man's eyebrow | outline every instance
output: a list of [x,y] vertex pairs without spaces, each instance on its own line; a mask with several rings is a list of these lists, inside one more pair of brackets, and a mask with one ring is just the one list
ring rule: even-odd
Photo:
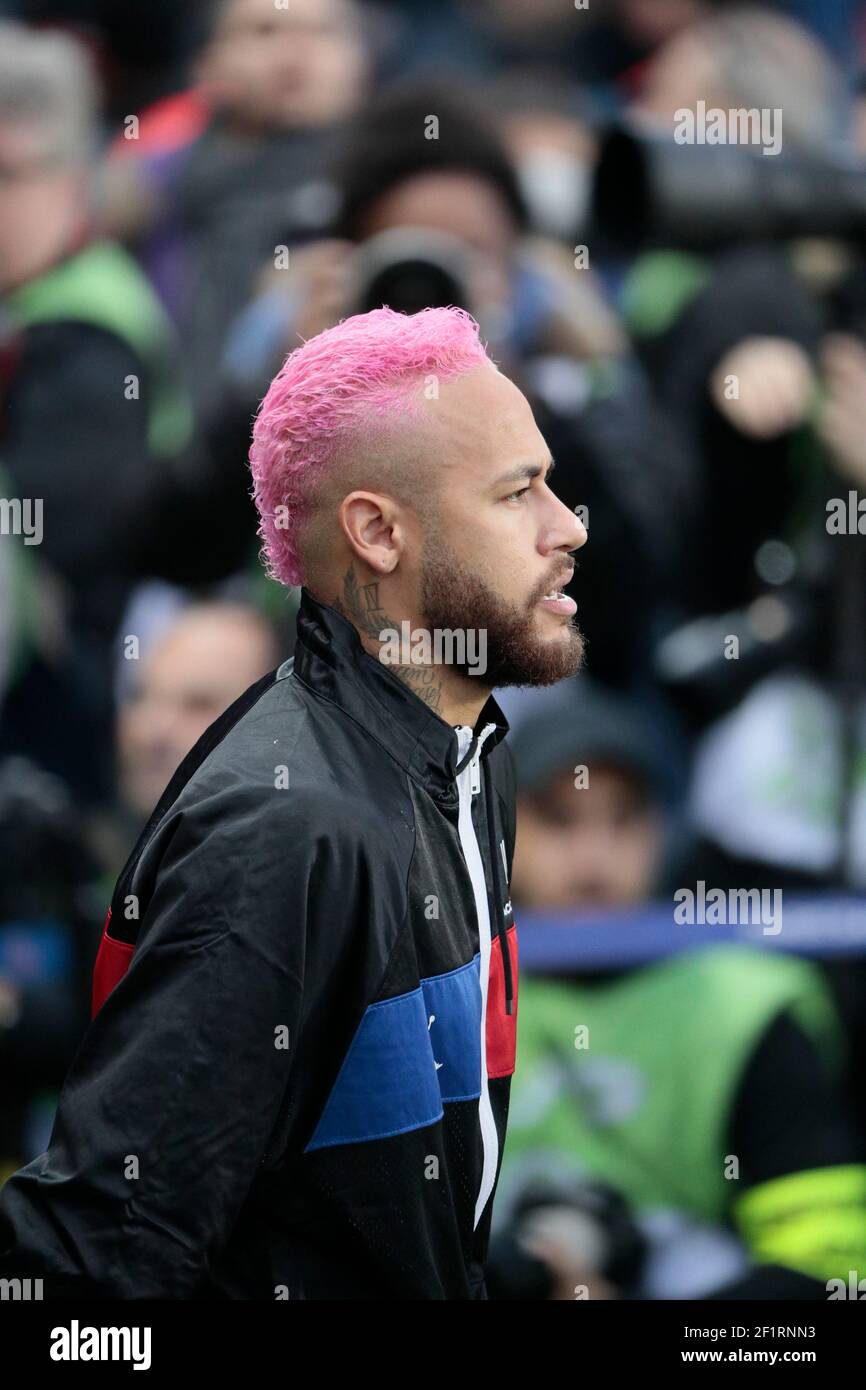
[[[500,476],[493,484],[494,488],[506,483],[519,481],[525,478],[532,479],[542,474],[543,470],[542,465],[526,463]],[[545,480],[549,479],[556,465],[554,459],[550,455],[546,461],[547,469]]]

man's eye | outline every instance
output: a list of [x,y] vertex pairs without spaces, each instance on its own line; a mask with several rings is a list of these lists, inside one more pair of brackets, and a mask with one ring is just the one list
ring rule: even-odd
[[529,486],[507,495],[503,500],[510,500],[513,498],[521,497],[530,490]]

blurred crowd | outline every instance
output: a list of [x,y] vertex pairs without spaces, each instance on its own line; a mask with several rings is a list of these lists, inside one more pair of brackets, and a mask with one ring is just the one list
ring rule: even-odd
[[[866,4],[861,0],[587,0],[146,0],[0,0],[0,1180],[46,1146],[56,1093],[89,1017],[89,978],[111,888],[171,774],[205,728],[249,685],[292,653],[297,596],[263,577],[246,461],[252,418],[271,378],[293,346],[356,311],[456,303],[474,314],[493,360],[525,391],[557,464],[554,490],[588,525],[574,586],[587,670],[556,689],[501,691],[518,773],[518,837],[511,889],[518,921],[537,912],[569,923],[667,901],[679,885],[860,895],[866,890],[866,561],[866,141]],[[760,947],[719,947],[642,964],[521,976],[518,1060],[489,1285],[495,1297],[714,1297],[825,1297],[826,1281],[866,1265],[866,1107],[855,1082],[866,1036],[862,962],[817,963]],[[782,153],[675,145],[676,113],[701,104],[781,113]]]

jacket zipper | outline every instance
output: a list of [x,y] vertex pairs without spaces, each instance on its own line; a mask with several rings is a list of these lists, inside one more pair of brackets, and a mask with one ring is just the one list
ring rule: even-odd
[[[480,956],[479,981],[482,1001],[480,1034],[481,1088],[479,1103],[479,1117],[483,1148],[483,1164],[472,1229],[476,1228],[494,1186],[499,1150],[498,1136],[489,1094],[486,1052],[486,1020],[491,951],[491,923],[483,862],[472,817],[472,798],[481,788],[480,759],[483,742],[496,728],[496,724],[487,724],[480,735],[473,757],[457,778],[459,801],[459,836],[472,885],[478,923]],[[465,755],[471,742],[473,731],[467,726],[457,726],[458,761]]]

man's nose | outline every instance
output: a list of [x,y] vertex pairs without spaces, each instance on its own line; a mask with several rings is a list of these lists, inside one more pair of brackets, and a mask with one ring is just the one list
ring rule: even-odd
[[569,551],[581,548],[586,542],[588,538],[587,528],[578,515],[557,498],[556,500],[556,514],[553,521],[552,543],[551,548],[563,546],[567,547]]
[[583,522],[573,513],[569,513],[575,525],[577,537],[574,542],[573,548],[578,549],[582,547],[588,540],[588,532]]

